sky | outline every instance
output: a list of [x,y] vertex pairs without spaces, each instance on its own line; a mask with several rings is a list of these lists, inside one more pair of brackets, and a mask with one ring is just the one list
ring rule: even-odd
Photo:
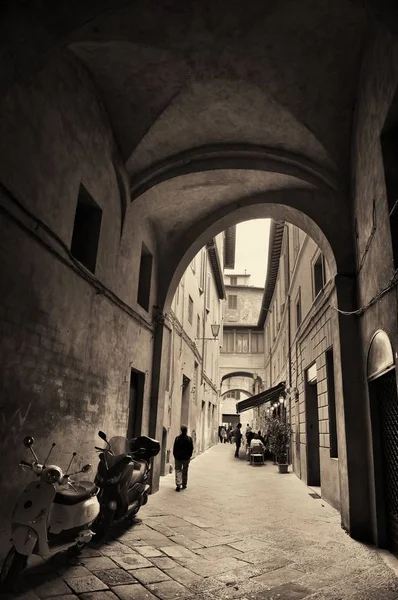
[[267,264],[267,255],[268,247],[269,231],[271,219],[257,219],[237,224],[236,242],[235,270],[226,269],[225,274],[242,273],[246,272],[251,275],[250,285],[264,287]]

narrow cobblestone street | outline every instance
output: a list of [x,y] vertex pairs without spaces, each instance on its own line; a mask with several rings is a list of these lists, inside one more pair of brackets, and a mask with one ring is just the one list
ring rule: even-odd
[[163,478],[160,492],[151,497],[147,505],[140,513],[141,522],[127,529],[125,525],[113,531],[112,539],[99,549],[88,549],[79,559],[68,565],[63,554],[46,563],[37,560],[26,570],[23,581],[25,592],[17,597],[26,600],[47,599],[68,600],[149,600],[157,598],[162,600],[192,598],[207,600],[223,599],[335,600],[348,598],[358,600],[392,600],[398,597],[398,578],[386,563],[379,552],[354,541],[340,528],[340,515],[321,499],[311,496],[311,491],[293,474],[281,475],[270,461],[264,466],[249,466],[242,453],[240,460],[234,459],[234,446],[219,444],[194,460],[190,466],[188,489],[176,494],[173,474]]

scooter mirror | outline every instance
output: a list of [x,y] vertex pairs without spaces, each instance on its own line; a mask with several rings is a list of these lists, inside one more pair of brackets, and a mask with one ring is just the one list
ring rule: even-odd
[[103,431],[99,431],[98,433],[99,437],[105,441],[107,441],[107,437],[105,433]]
[[23,439],[23,443],[25,447],[30,448],[34,443],[34,438],[31,436],[27,436]]
[[92,467],[92,465],[91,464],[87,464],[82,467],[81,472],[85,473],[89,471]]

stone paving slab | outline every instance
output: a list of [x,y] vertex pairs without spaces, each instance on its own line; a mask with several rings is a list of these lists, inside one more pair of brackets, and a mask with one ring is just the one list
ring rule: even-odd
[[117,564],[107,556],[101,556],[97,557],[91,557],[83,558],[81,562],[84,567],[90,571],[103,570],[116,568]]
[[198,554],[209,560],[217,559],[221,557],[231,557],[242,558],[243,554],[240,550],[236,550],[234,547],[222,545],[220,546],[214,546],[208,547],[201,549],[197,549],[196,552]]
[[148,546],[142,545],[144,546],[137,546],[136,549],[137,552],[146,558],[160,557],[163,556],[162,552],[152,546]]
[[176,562],[170,558],[165,556],[161,556],[163,557],[157,557],[151,558],[151,562],[156,566],[161,569],[167,571],[173,568],[181,566]]
[[312,591],[296,583],[288,583],[280,586],[275,587],[267,591],[262,592],[261,595],[256,595],[256,599],[271,600],[277,599],[280,600],[301,600],[307,597]]
[[120,600],[156,600],[156,596],[155,596],[147,589],[140,584],[136,584],[132,585],[124,585],[113,588],[113,591]]
[[60,600],[76,600],[78,597],[71,593],[71,594],[66,595],[56,596],[50,598],[47,600],[55,600],[53,599]]
[[157,583],[171,579],[167,574],[156,567],[153,566],[148,568],[135,569],[131,571],[131,574],[141,583],[145,585],[155,583]]
[[202,577],[199,576],[190,570],[181,566],[179,566],[172,569],[169,574],[172,579],[185,586],[190,589],[196,587],[202,581]]
[[114,557],[115,562],[119,566],[126,570],[130,570],[140,568],[151,567],[152,563],[149,560],[137,553],[126,554],[120,555]]
[[182,546],[176,545],[163,547],[162,546],[161,550],[164,554],[172,558],[180,559],[181,558],[187,559],[196,560],[197,556],[195,553]]
[[179,545],[189,549],[190,550],[196,550],[204,547],[203,544],[202,544],[197,541],[195,541],[181,534],[176,534],[178,535],[173,535],[169,537],[169,540]]
[[70,578],[68,577],[65,579],[67,584],[72,590],[76,594],[81,594],[86,592],[90,592],[106,590],[108,587],[106,584],[94,575],[90,575],[83,577],[74,577]]
[[112,587],[118,585],[122,585],[136,583],[136,581],[131,573],[126,571],[121,568],[115,568],[102,571],[95,571],[94,574],[97,577],[109,587]]
[[186,598],[192,598],[193,594],[189,590],[179,583],[175,581],[171,580],[170,581],[160,582],[162,583],[149,584],[148,589],[155,595],[162,600],[183,600]]
[[268,572],[257,577],[253,577],[253,581],[257,583],[266,585],[270,588],[276,587],[286,583],[294,581],[298,579],[302,576],[302,572],[291,568],[289,566],[285,566]]
[[81,600],[118,600],[118,597],[111,591],[103,591],[101,592],[95,592],[82,594],[79,598],[81,598]]
[[160,490],[140,512],[140,518],[132,526],[125,522],[117,523],[106,542],[85,550],[77,559],[69,559],[64,552],[47,561],[32,556],[21,582],[24,593],[4,596],[4,600],[180,600],[189,599],[203,600],[398,600],[398,578],[374,548],[354,541],[340,528],[340,515],[323,501],[314,501],[309,495],[309,490],[292,474],[281,476],[270,462],[265,468],[251,469],[246,461],[233,459],[233,448],[220,445],[193,460],[190,469],[190,485],[184,492],[176,495],[173,476],[162,478]]

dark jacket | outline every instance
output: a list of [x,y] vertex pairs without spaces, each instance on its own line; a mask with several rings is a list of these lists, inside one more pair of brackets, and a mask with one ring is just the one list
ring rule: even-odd
[[242,436],[241,429],[237,427],[234,431],[233,434],[235,439],[235,443],[241,443]]
[[173,449],[173,455],[176,460],[189,460],[192,456],[194,447],[193,446],[193,442],[191,436],[181,434],[175,438]]

